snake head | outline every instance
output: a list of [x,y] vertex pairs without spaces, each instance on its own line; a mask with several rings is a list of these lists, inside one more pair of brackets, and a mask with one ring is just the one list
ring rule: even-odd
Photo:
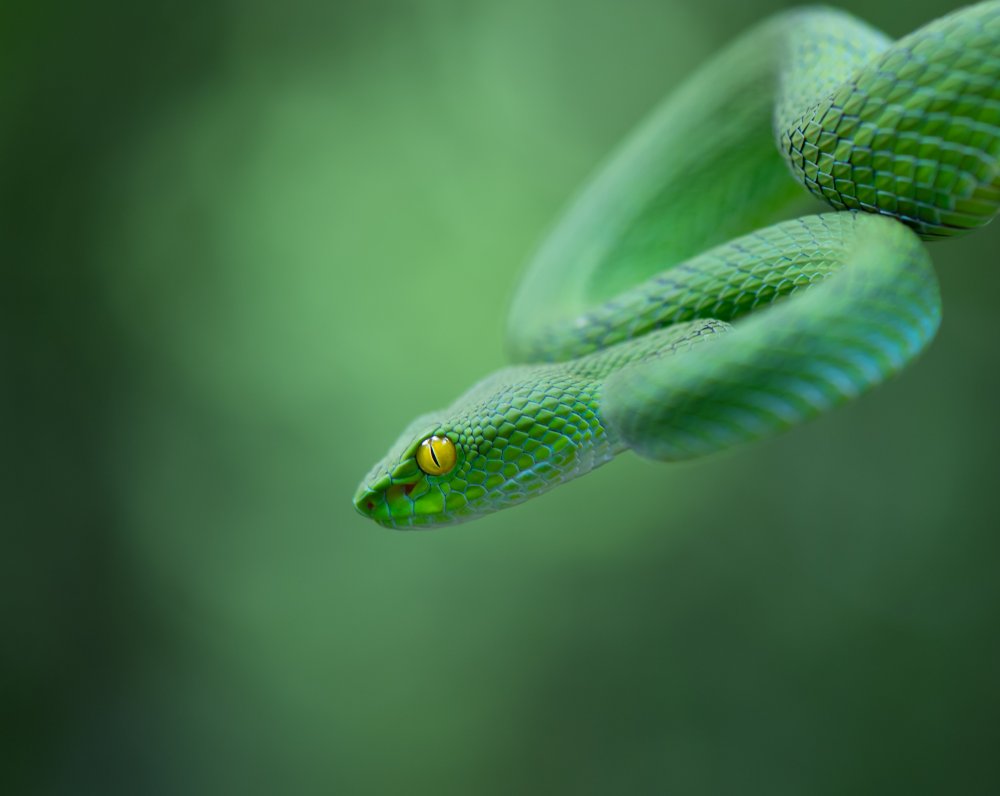
[[461,433],[432,414],[416,419],[401,435],[384,459],[375,465],[359,486],[354,497],[354,505],[359,512],[385,527],[400,528],[447,524],[459,521],[469,512],[468,502],[481,495],[462,477],[466,470],[468,441],[462,439]]
[[393,528],[426,528],[463,522],[524,501],[596,466],[612,456],[587,384],[568,376],[556,377],[544,366],[506,368],[481,382],[444,411],[420,417],[405,430],[383,460],[374,466],[357,490],[353,500],[358,512],[383,526]]

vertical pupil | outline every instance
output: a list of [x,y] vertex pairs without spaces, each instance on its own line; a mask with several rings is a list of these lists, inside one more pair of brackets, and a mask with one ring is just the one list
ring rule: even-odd
[[441,467],[439,460],[436,453],[436,447],[439,443],[433,438],[428,445],[432,459],[437,467]]

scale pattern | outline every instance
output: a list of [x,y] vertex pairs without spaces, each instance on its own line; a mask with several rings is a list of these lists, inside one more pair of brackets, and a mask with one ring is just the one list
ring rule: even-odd
[[[795,10],[759,25],[716,57],[653,114],[570,207],[530,265],[511,309],[508,342],[518,364],[488,376],[444,410],[417,418],[362,482],[354,498],[359,512],[388,527],[430,527],[467,520],[522,502],[597,467],[627,448],[659,461],[697,457],[774,434],[856,397],[909,364],[931,340],[941,319],[938,285],[922,239],[942,238],[976,228],[994,217],[1000,201],[1000,1],[993,0],[952,13],[895,43],[847,14],[828,9]],[[444,435],[456,445],[457,463],[449,473],[433,477],[420,470],[413,454],[423,438]],[[839,211],[772,223],[787,213],[796,182]]]
[[992,2],[946,16],[902,40],[782,131],[780,146],[794,174],[816,195],[836,208],[887,214],[909,224],[924,238],[946,237],[984,224],[993,218],[1000,196],[1000,172],[997,158],[1000,140],[1000,8]]

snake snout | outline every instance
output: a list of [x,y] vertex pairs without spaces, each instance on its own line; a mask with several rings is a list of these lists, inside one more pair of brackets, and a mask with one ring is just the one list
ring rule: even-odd
[[364,482],[358,488],[353,499],[355,509],[362,515],[373,520],[381,525],[392,525],[392,511],[387,499],[385,486],[378,483],[371,485]]
[[379,498],[377,494],[363,485],[360,485],[353,498],[353,502],[356,510],[361,514],[370,518],[377,505]]

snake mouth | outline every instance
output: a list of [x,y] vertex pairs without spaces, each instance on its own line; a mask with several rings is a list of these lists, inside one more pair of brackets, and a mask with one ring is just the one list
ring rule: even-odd
[[367,486],[363,484],[355,492],[353,502],[357,512],[382,527],[402,531],[425,531],[444,526],[455,525],[474,519],[475,515],[443,511],[440,504],[437,511],[421,511],[418,507],[419,501],[410,500],[409,495],[413,488],[414,484],[393,484],[387,488]]

